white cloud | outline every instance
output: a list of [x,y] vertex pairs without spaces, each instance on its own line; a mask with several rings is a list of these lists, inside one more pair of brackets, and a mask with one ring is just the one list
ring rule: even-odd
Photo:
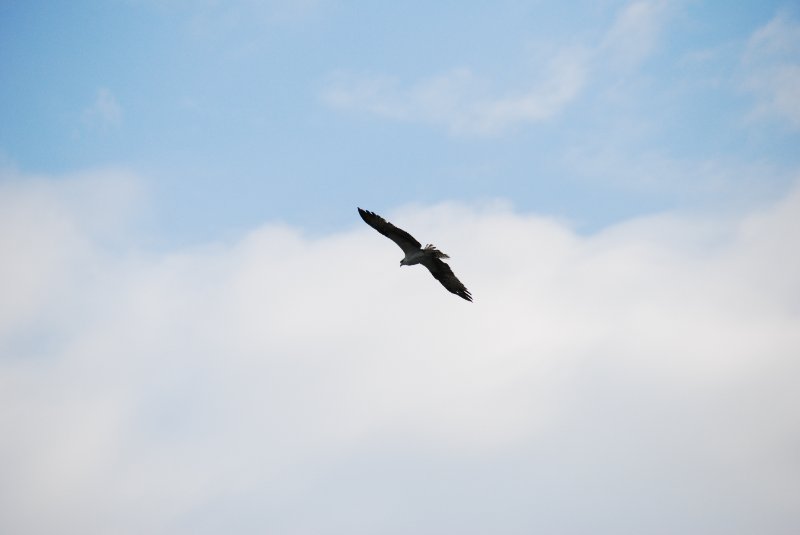
[[749,40],[743,59],[745,74],[744,87],[756,96],[757,106],[753,113],[757,117],[775,117],[785,120],[794,127],[800,127],[800,25],[786,14],[780,14],[767,24],[755,31]]
[[[471,305],[447,293],[421,268],[398,268],[399,249],[355,218],[352,229],[312,240],[294,228],[267,224],[234,241],[160,253],[106,246],[105,224],[130,203],[128,180],[77,177],[66,181],[19,182],[0,191],[0,255],[3,259],[0,286],[0,529],[10,533],[197,533],[226,531],[240,533],[529,533],[535,531],[570,533],[793,533],[800,524],[800,492],[796,451],[800,334],[799,188],[774,205],[737,219],[667,215],[630,221],[591,236],[580,236],[558,221],[512,212],[506,205],[416,207],[385,215],[424,240],[431,240],[452,256],[451,265],[477,298]],[[100,208],[80,193],[102,187],[117,197]]]
[[0,263],[0,276],[3,298],[0,302],[0,339],[8,340],[8,335],[27,331],[27,325],[42,321],[45,316],[54,312],[53,305],[59,303],[63,291],[65,303],[72,298],[71,284],[97,275],[97,252],[94,241],[113,248],[117,234],[124,229],[133,210],[141,209],[142,192],[137,181],[129,172],[105,169],[88,172],[54,181],[43,177],[24,176],[10,170],[0,170],[0,249],[7,260]]

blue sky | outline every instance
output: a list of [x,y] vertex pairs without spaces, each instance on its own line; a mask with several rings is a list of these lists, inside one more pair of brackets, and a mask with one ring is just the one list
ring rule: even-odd
[[[787,174],[797,163],[797,125],[776,115],[749,120],[761,100],[772,98],[746,87],[761,63],[785,60],[767,51],[749,64],[745,58],[752,33],[778,16],[796,25],[797,11],[790,2],[660,2],[634,9],[624,20],[625,2],[554,3],[514,1],[498,3],[381,4],[313,1],[295,3],[142,1],[3,4],[0,60],[3,73],[0,144],[6,163],[26,172],[60,175],[89,168],[123,167],[140,173],[154,202],[157,230],[171,242],[194,242],[238,232],[264,221],[285,221],[320,233],[352,223],[352,206],[360,203],[382,209],[407,203],[504,198],[521,208],[560,216],[589,231],[637,214],[676,208],[702,209],[710,203],[729,203],[744,197],[773,197],[788,188]],[[469,124],[479,107],[527,95],[540,98],[548,108],[533,118],[516,109],[496,124]],[[690,169],[710,164],[723,177],[662,175],[662,168],[672,164]],[[362,92],[377,84],[385,87],[369,97]],[[768,178],[760,175],[760,165],[775,168]],[[454,125],[454,115],[466,116],[464,125]],[[411,94],[442,90],[426,97]]]
[[[0,2],[0,475],[0,532],[11,533],[529,534],[794,534],[800,532],[800,473],[798,469],[800,336],[800,11],[794,2],[602,1],[415,2],[99,0],[68,2]],[[401,251],[358,219],[356,205],[375,211],[451,255],[450,265],[476,298],[471,304],[447,293],[421,266],[397,268]]]

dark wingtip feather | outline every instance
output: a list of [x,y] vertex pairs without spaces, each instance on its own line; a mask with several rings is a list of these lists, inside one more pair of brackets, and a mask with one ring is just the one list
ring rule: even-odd
[[375,221],[375,218],[382,219],[376,214],[367,210],[361,209],[363,208],[358,207],[358,212],[360,216],[364,221],[372,226],[371,220]]

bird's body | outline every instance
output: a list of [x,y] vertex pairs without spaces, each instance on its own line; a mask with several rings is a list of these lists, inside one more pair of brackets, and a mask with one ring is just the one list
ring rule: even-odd
[[423,259],[424,255],[421,250],[417,251],[413,251],[405,256],[401,261],[401,265],[405,265],[408,266],[417,264],[421,263],[422,258]]
[[443,258],[450,257],[429,243],[423,249],[420,243],[407,232],[391,224],[375,213],[358,208],[358,212],[364,221],[376,230],[396,243],[403,251],[405,255],[400,262],[401,266],[408,266],[418,264],[424,265],[439,282],[449,291],[468,301],[472,301],[472,296],[465,286],[458,280],[447,263],[443,262]]
[[437,258],[449,258],[449,256],[439,251],[432,245],[428,244],[423,248],[409,251],[401,261],[401,265],[406,265],[408,266],[423,263],[426,258],[430,256]]

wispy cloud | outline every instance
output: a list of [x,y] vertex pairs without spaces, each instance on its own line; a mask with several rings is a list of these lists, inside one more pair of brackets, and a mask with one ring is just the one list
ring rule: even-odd
[[599,44],[595,46],[575,45],[564,46],[539,66],[540,74],[532,79],[528,87],[516,89],[498,89],[488,80],[475,74],[471,69],[463,68],[432,76],[410,84],[403,84],[390,77],[340,73],[334,76],[322,95],[325,102],[334,107],[355,111],[362,111],[396,120],[424,123],[445,128],[454,134],[481,135],[496,135],[521,124],[542,122],[557,116],[579,96],[594,73],[609,67],[629,70],[639,65],[654,51],[669,11],[664,2],[639,1],[631,4],[621,11]]
[[108,88],[101,88],[97,91],[94,102],[83,110],[83,117],[84,123],[92,127],[100,128],[104,129],[114,127],[118,127],[122,124],[123,116],[123,110],[116,98]]
[[499,96],[494,94],[490,82],[477,76],[469,69],[459,69],[419,81],[405,88],[392,79],[338,74],[322,96],[328,104],[339,108],[367,112],[393,119],[412,122],[421,122],[444,127],[454,134],[492,135],[522,123],[543,121],[559,113],[581,91],[586,75],[585,59],[579,50],[564,50],[544,66],[541,80],[531,89]]
[[800,522],[800,490],[796,459],[798,390],[792,379],[798,375],[800,278],[800,188],[775,204],[738,217],[665,215],[628,221],[591,236],[580,236],[556,220],[515,213],[502,204],[479,207],[445,204],[384,214],[422,239],[434,241],[452,256],[451,264],[477,297],[471,305],[447,293],[421,268],[396,268],[400,250],[354,217],[353,228],[321,238],[306,238],[299,229],[268,223],[231,242],[160,252],[106,246],[96,233],[131,201],[125,192],[101,208],[84,196],[86,179],[0,182],[0,294],[0,525],[4,532],[193,533],[225,527],[243,533],[420,532],[424,533],[647,532],[655,523],[668,533],[782,532]]
[[622,9],[600,44],[598,54],[607,64],[617,68],[631,69],[637,67],[651,55],[656,49],[665,25],[671,14],[668,3],[664,1],[635,1]]
[[743,59],[744,67],[746,71],[744,85],[746,89],[754,94],[757,100],[757,105],[753,115],[757,117],[780,118],[796,128],[800,127],[800,23],[785,14],[779,14],[769,23],[755,31],[749,40]]

